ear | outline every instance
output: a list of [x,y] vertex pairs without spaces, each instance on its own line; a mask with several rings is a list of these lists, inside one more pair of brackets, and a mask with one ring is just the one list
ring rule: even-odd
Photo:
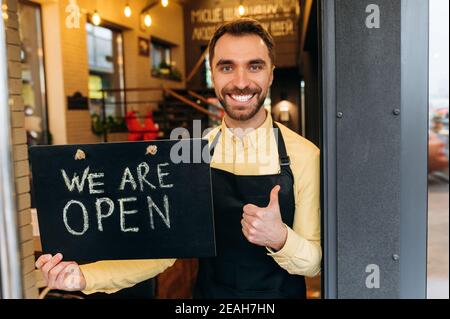
[[271,86],[274,78],[274,75],[275,65],[272,65],[270,73],[270,78],[269,87]]

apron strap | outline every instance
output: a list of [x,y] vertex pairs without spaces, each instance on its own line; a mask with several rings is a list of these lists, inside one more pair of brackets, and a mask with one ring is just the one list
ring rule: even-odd
[[279,158],[281,167],[286,166],[290,166],[290,159],[287,153],[283,137],[279,128],[277,124],[273,121],[273,124],[274,132],[277,142]]
[[[289,168],[290,166],[290,159],[288,155],[287,154],[286,148],[283,137],[279,128],[277,124],[273,121],[273,128],[276,139],[278,150],[280,164],[281,168]],[[211,161],[214,154],[215,148],[218,142],[221,135],[221,130],[220,128],[218,133],[217,133],[210,146],[210,155]]]
[[210,155],[210,160],[212,161],[213,156],[215,151],[215,148],[218,142],[221,135],[221,127],[218,132],[212,142],[209,149]]

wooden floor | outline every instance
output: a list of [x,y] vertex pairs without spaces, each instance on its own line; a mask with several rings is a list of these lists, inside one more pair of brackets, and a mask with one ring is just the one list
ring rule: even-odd
[[321,297],[321,276],[319,275],[313,278],[306,278],[307,290],[307,298],[310,299],[320,299]]

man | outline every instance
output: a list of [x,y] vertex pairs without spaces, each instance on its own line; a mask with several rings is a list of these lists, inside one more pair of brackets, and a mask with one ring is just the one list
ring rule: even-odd
[[[319,274],[321,258],[320,233],[319,151],[314,145],[284,126],[274,123],[263,105],[273,80],[274,60],[274,43],[272,37],[256,20],[241,19],[219,27],[210,42],[209,50],[212,73],[216,94],[226,112],[221,126],[208,133],[213,156],[211,160],[213,196],[216,229],[217,257],[199,260],[199,272],[194,294],[198,298],[306,298],[305,277]],[[50,289],[82,290],[86,293],[101,292],[111,293],[152,277],[174,264],[175,259],[153,260],[105,261],[79,266],[73,262],[62,262],[62,255],[44,255],[37,260],[36,266],[41,269]],[[80,273],[77,287],[68,286],[67,277],[74,269]]]

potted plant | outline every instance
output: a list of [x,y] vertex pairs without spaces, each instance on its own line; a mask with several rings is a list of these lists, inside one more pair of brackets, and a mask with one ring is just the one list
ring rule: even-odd
[[161,62],[157,68],[152,69],[152,75],[154,76],[172,80],[181,81],[182,77],[181,72],[176,68],[163,61],[164,62]]

